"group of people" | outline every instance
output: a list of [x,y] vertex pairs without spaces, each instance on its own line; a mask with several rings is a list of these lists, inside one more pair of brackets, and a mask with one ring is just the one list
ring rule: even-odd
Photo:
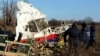
[[[75,51],[75,56],[79,56],[79,49],[80,45],[83,46],[81,47],[87,50],[90,46],[95,44],[96,34],[96,28],[95,23],[91,23],[91,26],[90,27],[84,22],[81,24],[82,26],[81,30],[78,29],[78,25],[75,21],[72,25],[73,26],[69,28],[69,29],[64,32],[64,39],[63,37],[64,41],[65,44],[68,40],[69,48],[69,54],[71,54],[72,47]],[[69,39],[67,40],[66,41],[66,36],[69,35]]]

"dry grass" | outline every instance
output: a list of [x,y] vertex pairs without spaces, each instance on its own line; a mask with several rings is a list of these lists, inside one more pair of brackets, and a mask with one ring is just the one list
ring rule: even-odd
[[[98,25],[100,24],[96,25],[96,46],[89,48],[91,49],[87,51],[85,50],[81,51],[83,50],[80,50],[80,56],[100,56],[100,25]],[[61,49],[54,49],[56,50],[55,53],[51,56],[68,56],[68,48],[63,48]],[[6,26],[6,29],[9,30],[11,30],[14,34],[15,32],[15,27],[13,26]],[[4,22],[0,21],[0,27],[1,27],[4,28],[2,27],[3,23]],[[80,25],[79,28],[81,28]]]
[[[96,45],[95,46],[92,46],[88,50],[85,50],[81,48],[79,49],[79,52],[80,52],[80,56],[100,56],[100,25],[96,25]],[[56,55],[56,56],[68,56],[69,53],[68,53],[68,48],[63,48],[63,49],[60,49],[60,51],[58,52],[58,55]],[[78,28],[81,28],[81,26],[78,26]],[[57,52],[56,52],[57,53]],[[55,55],[54,56],[55,56]],[[73,55],[72,56],[73,56]]]

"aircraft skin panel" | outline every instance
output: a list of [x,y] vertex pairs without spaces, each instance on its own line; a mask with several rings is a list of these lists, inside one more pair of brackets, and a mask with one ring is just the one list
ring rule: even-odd
[[[17,19],[16,33],[15,41],[18,39],[19,35],[19,33],[22,33],[21,42],[27,42],[27,39],[31,38],[35,38],[38,42],[43,42],[45,40],[51,40],[56,38],[56,34],[52,32],[50,27],[46,27],[45,29],[39,31],[39,28],[35,22],[36,28],[37,30],[38,28],[38,31],[33,33],[33,34],[29,31],[25,31],[26,27],[28,26],[30,25],[28,25],[30,21],[34,21],[33,22],[38,19],[45,19],[46,17],[46,15],[42,13],[37,9],[30,4],[26,2],[21,1],[16,3],[17,7],[16,15]],[[47,22],[46,20],[45,22]],[[33,27],[35,27],[34,25]]]

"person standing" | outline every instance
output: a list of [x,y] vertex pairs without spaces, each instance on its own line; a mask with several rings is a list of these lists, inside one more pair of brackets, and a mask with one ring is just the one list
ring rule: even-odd
[[81,35],[83,44],[82,47],[86,49],[87,49],[90,41],[90,29],[84,21],[82,24]]
[[90,45],[92,45],[96,44],[96,28],[95,23],[91,23],[90,30]]
[[77,29],[77,24],[75,23],[73,23],[71,28],[70,28],[64,32],[64,36],[63,40],[64,38],[64,43],[68,42],[66,40],[66,36],[69,35],[69,41],[68,39],[69,49],[69,56],[73,53],[71,53],[72,48],[73,48],[75,52],[74,51],[75,55],[75,56],[79,56],[79,50],[78,52],[79,46],[80,36],[80,32],[78,28]]

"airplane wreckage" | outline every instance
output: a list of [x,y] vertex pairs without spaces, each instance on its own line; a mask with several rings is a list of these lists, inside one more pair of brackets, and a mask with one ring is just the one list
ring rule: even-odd
[[49,55],[54,51],[47,49],[49,48],[44,47],[48,45],[50,47],[54,47],[55,43],[58,43],[55,41],[58,41],[56,40],[60,38],[57,35],[62,33],[70,27],[68,25],[64,25],[59,27],[54,28],[56,29],[50,29],[52,28],[48,26],[48,21],[46,19],[46,15],[42,14],[39,10],[34,7],[29,3],[21,1],[20,1],[16,3],[17,6],[16,15],[17,20],[16,33],[15,39],[16,40],[12,41],[4,40],[4,38],[5,39],[7,39],[7,35],[0,35],[0,39],[3,39],[3,40],[5,41],[1,42],[0,43],[0,47],[4,48],[1,50],[0,51],[0,55],[5,56],[30,56],[34,55],[32,56],[36,55],[35,56],[43,54],[48,55]]

